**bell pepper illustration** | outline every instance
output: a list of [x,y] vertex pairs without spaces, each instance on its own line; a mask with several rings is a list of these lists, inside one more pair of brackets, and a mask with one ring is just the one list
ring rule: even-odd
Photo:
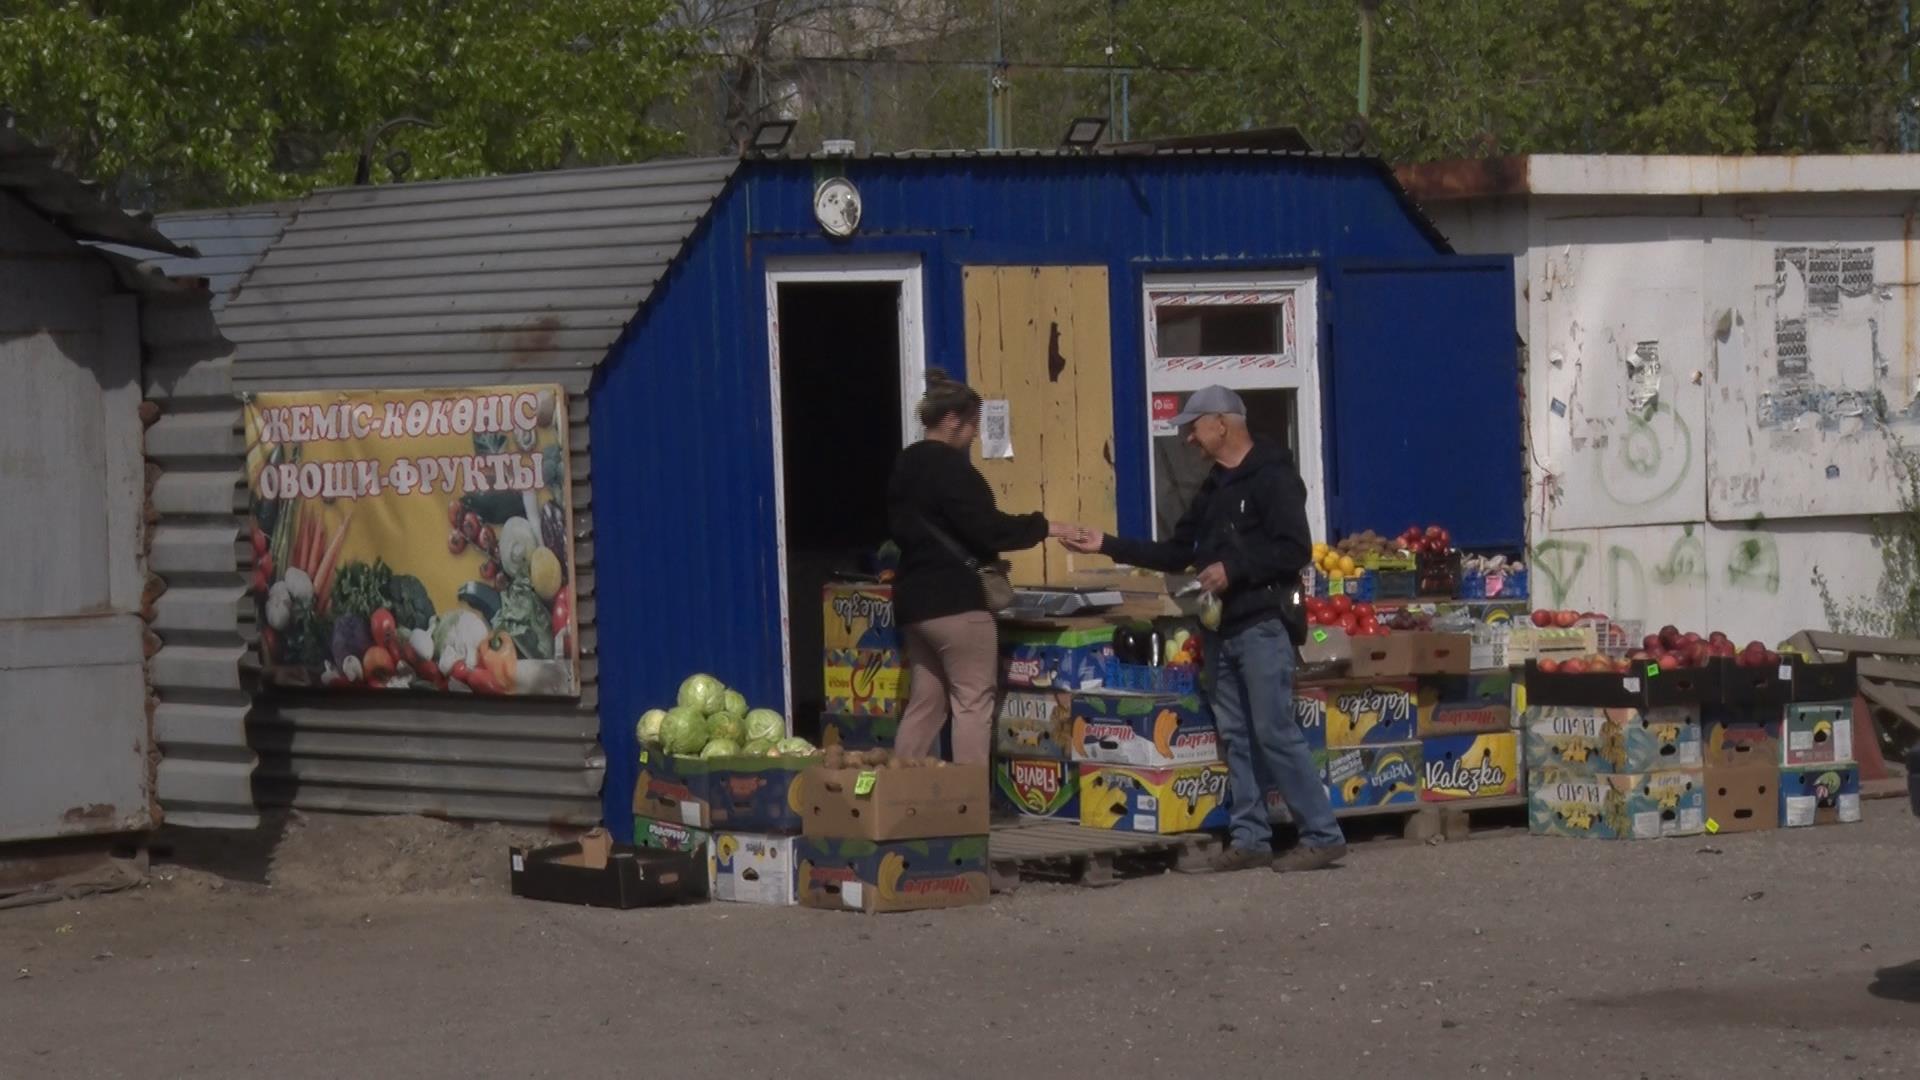
[[488,673],[499,693],[511,693],[513,689],[517,651],[513,638],[504,630],[496,629],[478,648],[478,667]]
[[1173,710],[1163,709],[1158,714],[1155,720],[1153,736],[1153,744],[1163,760],[1172,757],[1172,739],[1177,729],[1179,721],[1178,715]]
[[897,852],[888,852],[881,860],[877,875],[877,883],[881,897],[887,900],[899,900],[899,884],[907,869],[906,858]]

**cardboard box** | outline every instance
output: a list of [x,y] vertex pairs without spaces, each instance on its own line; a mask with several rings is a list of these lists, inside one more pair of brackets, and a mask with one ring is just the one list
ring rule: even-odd
[[1504,701],[1498,703],[1428,702],[1429,691],[1422,689],[1417,715],[1416,734],[1423,738],[1504,732],[1513,730],[1513,712]]
[[801,838],[797,847],[799,896],[802,906],[832,910],[853,910],[869,913],[949,908],[987,902],[991,891],[986,868],[988,837],[976,836],[880,842],[852,839]]
[[642,749],[633,805],[634,815],[702,829],[781,833],[799,831],[801,823],[799,795],[793,785],[817,760],[809,757],[771,758],[745,755],[711,758],[689,758]]
[[1617,782],[1623,779],[1628,785],[1627,810],[1631,823],[1631,838],[1638,839],[1699,835],[1705,831],[1706,805],[1706,784],[1703,769],[1697,768],[1666,770],[1612,777]]
[[1513,689],[1518,682],[1509,668],[1486,671],[1475,671],[1464,674],[1423,676],[1418,680],[1423,696],[1431,695],[1437,704],[1494,705],[1505,707],[1511,705]]
[[1025,816],[1072,822],[1079,821],[1080,788],[1077,767],[1069,762],[1053,759],[1003,758],[996,759],[993,765],[994,783],[994,801]]
[[700,759],[680,757],[643,749],[639,753],[639,769],[634,792],[632,809],[636,816],[672,822],[695,828],[712,829],[709,797],[711,770],[701,767]]
[[1338,748],[1316,751],[1315,756],[1333,808],[1337,811],[1415,804],[1419,801],[1422,745],[1417,742],[1352,748]]
[[794,837],[721,832],[715,834],[712,847],[714,868],[713,899],[724,901],[792,907],[798,900]]
[[1640,773],[1676,768],[1698,768],[1703,762],[1699,707],[1681,706],[1646,710],[1626,709],[1602,709],[1566,706],[1531,706],[1527,714],[1524,753],[1529,776],[1539,770],[1551,776],[1577,777],[1605,773]]
[[1323,746],[1334,749],[1412,741],[1417,736],[1420,706],[1416,683],[1409,679],[1307,685],[1295,689],[1296,716],[1303,728],[1325,732]]
[[531,899],[621,909],[654,906],[707,899],[709,884],[701,854],[657,850],[612,843],[604,830],[594,830],[580,841],[535,849],[509,848],[511,895]]
[[1529,660],[1548,659],[1569,659],[1592,655],[1598,651],[1597,631],[1591,626],[1567,628],[1544,628],[1515,624],[1509,631],[1506,649],[1508,665],[1519,665]]
[[1761,766],[1777,771],[1784,759],[1782,741],[1784,708],[1780,706],[1728,705],[1703,706],[1704,762],[1709,771],[1727,768],[1742,769]]
[[1861,820],[1860,780],[1858,767],[1850,763],[1784,768],[1780,777],[1780,819],[1782,827],[1800,827],[1857,822]]
[[892,604],[893,585],[887,584],[828,583],[822,590],[824,648],[830,652],[847,650],[900,651],[903,647]]
[[1853,761],[1853,727],[1852,706],[1850,702],[1832,703],[1795,703],[1785,708],[1782,763],[1791,766],[1828,764]]
[[1518,795],[1520,791],[1519,735],[1506,729],[1499,732],[1425,738],[1421,756],[1420,800],[1428,802],[1442,802]]
[[705,852],[710,843],[712,834],[708,831],[668,821],[636,816],[634,820],[635,846],[681,852]]
[[1754,832],[1776,829],[1780,823],[1780,767],[1769,763],[1753,763],[1734,765],[1710,763],[1705,771],[1706,795],[1706,831],[1713,834]]
[[1068,690],[1099,689],[1104,683],[1106,661],[1112,657],[1113,625],[1076,623],[1054,628],[1026,627],[1002,627],[1000,637],[1004,685],[1010,689]]
[[801,778],[804,834],[812,839],[849,839],[888,840],[980,835],[988,833],[990,786],[988,766],[955,765],[940,767],[857,769],[810,768]]
[[1407,635],[1412,639],[1413,655],[1410,673],[1418,675],[1467,675],[1471,672],[1472,636],[1468,634],[1425,632],[1413,632]]
[[1544,776],[1531,771],[1528,776],[1529,828],[1534,835],[1562,836],[1592,839],[1624,839],[1631,837],[1632,825],[1627,809],[1628,787],[1615,781],[1623,778],[1609,775],[1596,775],[1580,777]]
[[904,707],[908,692],[908,681],[903,652],[895,650],[829,650],[826,656],[824,713],[845,716],[874,716],[897,717]]
[[1225,764],[1192,765],[1158,769],[1107,765],[1080,764],[1081,824],[1087,827],[1169,835],[1224,827],[1228,824],[1229,785]]
[[846,750],[891,749],[898,732],[900,716],[854,716],[822,715],[821,748],[839,746]]
[[1202,764],[1221,760],[1221,750],[1211,714],[1199,695],[1146,695],[1082,691],[1072,695],[1070,748],[1074,761],[1160,768],[1188,764]]
[[1073,726],[1069,699],[1065,692],[1008,691],[1002,695],[995,723],[995,752],[1001,756],[1032,759],[1070,760]]

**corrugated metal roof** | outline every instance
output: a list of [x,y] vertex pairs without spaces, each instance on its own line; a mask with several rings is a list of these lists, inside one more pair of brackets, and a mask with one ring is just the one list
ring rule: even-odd
[[190,256],[192,252],[170,240],[152,225],[150,217],[127,212],[106,196],[97,184],[78,178],[57,165],[55,153],[28,140],[13,128],[11,116],[0,110],[0,189],[12,193],[75,239],[121,244],[147,251]]
[[1402,182],[1417,198],[1432,201],[1518,195],[1618,197],[1675,196],[1792,195],[1913,191],[1920,188],[1912,154],[1725,156],[1689,155],[1587,155],[1543,154],[1402,164],[1396,172]]
[[199,253],[195,256],[162,256],[148,260],[148,266],[172,279],[202,279],[212,294],[212,307],[217,313],[232,299],[246,273],[252,270],[294,217],[295,203],[259,205],[229,210],[161,215],[154,223],[165,236]]
[[641,306],[740,163],[733,159],[697,159],[456,181],[320,191],[300,204],[294,219],[245,279],[221,318],[222,330],[236,343],[244,377],[345,376],[403,370],[414,378],[494,371],[571,370],[590,373]]

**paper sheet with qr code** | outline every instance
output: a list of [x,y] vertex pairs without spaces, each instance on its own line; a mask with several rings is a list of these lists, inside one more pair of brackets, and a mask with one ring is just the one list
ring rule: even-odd
[[981,451],[983,459],[1012,459],[1014,455],[1010,431],[1010,409],[1008,400],[987,400],[982,403],[981,438]]

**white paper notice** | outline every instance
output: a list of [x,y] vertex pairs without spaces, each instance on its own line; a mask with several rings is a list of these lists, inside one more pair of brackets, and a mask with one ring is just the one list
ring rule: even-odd
[[857,881],[849,881],[842,884],[841,889],[842,900],[845,907],[852,909],[862,909],[864,905],[863,884]]
[[1012,459],[1014,455],[1010,431],[1010,403],[1006,400],[987,400],[982,403],[981,437],[981,450],[983,459]]

